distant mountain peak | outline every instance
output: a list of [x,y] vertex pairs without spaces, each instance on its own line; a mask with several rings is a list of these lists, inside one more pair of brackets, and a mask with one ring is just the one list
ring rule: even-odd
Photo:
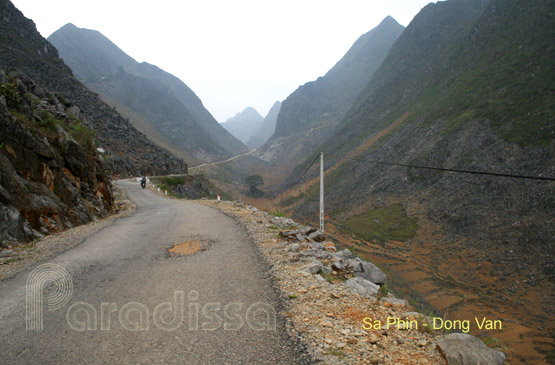
[[257,133],[264,119],[253,107],[248,107],[231,118],[228,118],[226,122],[221,125],[233,135],[245,144]]
[[179,79],[156,66],[145,62],[140,63],[128,55],[110,40],[98,31],[81,28],[68,23],[47,38],[58,49],[60,56],[78,78],[110,104],[121,112],[136,126],[157,144],[194,164],[200,160],[209,162],[228,158],[234,155],[246,152],[247,148],[222,127],[204,107],[202,102],[192,90]]

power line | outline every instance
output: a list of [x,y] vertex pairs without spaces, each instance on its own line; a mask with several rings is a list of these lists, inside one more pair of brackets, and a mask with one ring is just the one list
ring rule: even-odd
[[408,167],[411,168],[433,170],[440,171],[444,171],[458,173],[462,173],[493,176],[500,177],[505,177],[523,179],[537,180],[550,181],[555,181],[555,177],[521,175],[492,172],[483,171],[479,171],[459,169],[454,169],[428,166],[416,165],[397,163],[375,160],[360,158],[352,158],[335,155],[329,153],[326,155],[333,157],[372,163],[394,166]]
[[295,185],[299,183],[304,175],[305,175],[312,166],[317,160],[320,156],[320,154],[317,154],[315,158],[302,174],[301,174],[299,178],[295,183]]

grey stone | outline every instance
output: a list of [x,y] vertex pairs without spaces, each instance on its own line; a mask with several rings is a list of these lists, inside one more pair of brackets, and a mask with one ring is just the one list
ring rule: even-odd
[[345,249],[340,251],[335,254],[343,258],[344,259],[353,259],[354,257],[351,251],[347,250],[349,249]]
[[295,243],[291,244],[290,244],[285,247],[285,251],[292,252],[298,252],[299,250],[299,245]]
[[308,238],[316,242],[322,242],[326,240],[325,234],[318,230],[316,230],[308,235]]
[[295,236],[295,238],[300,242],[302,242],[306,241],[307,237],[304,235],[300,233],[297,233]]
[[312,249],[310,250],[306,250],[299,253],[299,255],[307,257],[308,256],[310,256],[318,258],[329,258],[331,257],[329,253],[325,251],[316,249]]
[[352,290],[353,292],[365,297],[370,298],[376,298],[379,291],[379,286],[363,278],[359,277],[353,277],[345,282],[345,287]]
[[323,265],[321,262],[317,260],[314,260],[308,264],[304,267],[303,266],[303,271],[305,271],[312,274],[316,274],[317,273],[322,269]]
[[81,118],[80,117],[80,109],[78,106],[74,105],[73,105],[67,109],[67,113],[71,116],[77,119]]
[[325,266],[321,268],[320,272],[324,274],[331,274],[332,270],[330,266]]
[[285,231],[281,231],[279,234],[280,236],[285,238],[292,237],[296,236],[298,232],[294,230],[287,230]]
[[27,220],[22,217],[18,210],[11,206],[5,206],[0,203],[0,243],[2,240],[11,241],[24,240],[33,238],[32,231]]
[[396,306],[407,306],[409,305],[408,301],[404,300],[405,299],[400,299],[393,297],[388,297],[390,296],[383,298],[382,297],[382,302],[389,303]]
[[355,276],[363,278],[372,282],[376,284],[384,284],[387,280],[387,275],[376,266],[369,262],[362,262],[361,264],[362,268],[362,272],[355,272]]
[[362,263],[359,257],[354,259],[351,259],[347,261],[347,266],[353,270],[353,272],[362,272]]
[[490,349],[480,340],[472,335],[459,333],[454,333],[444,336],[435,343],[447,361],[447,365],[474,365],[478,364],[497,365],[503,365],[505,361],[506,357],[504,353]]
[[323,283],[323,282],[327,282],[326,281],[320,274],[316,274],[313,276],[317,279],[316,280]]
[[280,227],[283,228],[290,226],[292,226],[296,224],[292,219],[284,217],[273,217],[270,221],[271,223]]
[[305,236],[307,236],[316,231],[317,230],[310,226],[303,226],[298,229],[298,232],[304,235]]
[[332,259],[331,267],[339,271],[344,271],[345,269],[345,264],[343,260],[339,258],[335,257],[337,258]]

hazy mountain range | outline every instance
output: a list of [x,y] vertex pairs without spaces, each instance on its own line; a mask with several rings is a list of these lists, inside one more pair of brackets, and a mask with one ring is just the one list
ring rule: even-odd
[[278,115],[281,109],[282,102],[276,101],[266,116],[256,132],[252,135],[246,145],[253,148],[258,148],[264,144],[274,133]]
[[264,119],[253,107],[248,107],[244,110],[228,120],[221,125],[250,148],[258,148],[268,140],[274,132],[278,114],[281,108],[281,102],[276,101]]
[[255,155],[260,158],[271,163],[277,161],[281,164],[297,163],[301,160],[332,135],[335,128],[341,121],[388,53],[390,48],[402,32],[404,28],[391,17],[386,17],[378,26],[359,38],[340,61],[325,75],[314,81],[301,86],[284,101],[278,116],[275,131],[269,140]]
[[233,117],[229,118],[224,123],[220,124],[233,135],[246,145],[250,139],[260,128],[264,119],[253,107],[248,107],[238,113]]
[[204,107],[200,99],[179,79],[155,66],[145,62],[139,63],[126,54],[98,31],[78,28],[72,24],[67,24],[47,38],[58,50],[62,59],[70,66],[76,77],[83,81],[89,88],[98,93],[108,103],[113,106],[134,125],[149,136],[154,142],[189,161],[212,161],[224,159],[247,151],[246,147],[222,127]]

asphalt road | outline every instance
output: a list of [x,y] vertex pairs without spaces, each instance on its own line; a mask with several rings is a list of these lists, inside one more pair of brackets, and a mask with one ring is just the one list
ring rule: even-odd
[[[128,196],[138,206],[134,213],[113,223],[73,248],[44,263],[50,267],[37,265],[0,284],[0,362],[4,364],[39,363],[73,364],[86,363],[185,363],[190,364],[303,363],[301,353],[286,332],[284,323],[280,318],[278,296],[274,290],[265,265],[243,228],[232,219],[212,208],[185,201],[165,199],[148,190],[142,190],[138,184],[120,181]],[[205,250],[190,256],[171,257],[166,250],[175,244],[200,239]]]

